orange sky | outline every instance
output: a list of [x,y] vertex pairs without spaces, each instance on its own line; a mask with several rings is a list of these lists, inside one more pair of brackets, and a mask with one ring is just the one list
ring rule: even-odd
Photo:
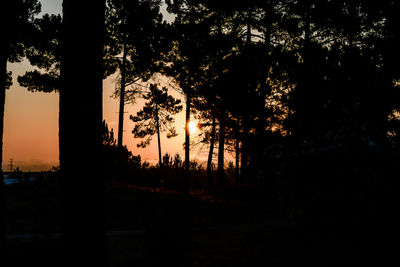
[[[3,155],[3,170],[9,171],[10,158],[14,161],[14,167],[18,166],[25,171],[34,171],[47,170],[51,167],[58,165],[58,93],[29,93],[26,88],[20,87],[17,81],[17,76],[32,68],[26,60],[20,63],[8,64],[8,70],[13,71],[13,86],[7,91],[6,96]],[[142,159],[154,164],[157,160],[157,142],[153,141],[148,148],[137,148],[136,144],[141,140],[134,139],[131,131],[135,125],[129,119],[129,115],[133,114],[141,108],[144,100],[140,100],[134,105],[126,105],[125,110],[124,144],[136,155],[140,154]],[[111,98],[115,86],[113,76],[104,81],[103,106],[103,116],[108,124],[109,128],[113,128],[116,134],[118,129],[118,99]],[[184,128],[184,110],[176,118],[175,126],[178,133],[177,137],[168,140],[164,133],[161,138],[162,148],[162,154],[169,153],[173,155],[178,152],[183,158]],[[61,0],[42,0],[42,13],[61,13]],[[207,150],[200,151],[200,147],[192,148],[191,160],[204,161],[207,157]],[[169,92],[175,97],[183,98],[175,90]]]
[[19,64],[8,64],[8,69],[13,72],[13,86],[7,91],[6,96],[5,115],[3,155],[3,170],[9,170],[8,165],[9,159],[13,158],[15,165],[34,170],[46,168],[50,166],[58,164],[58,95],[54,93],[50,94],[36,94],[28,92],[25,88],[21,88],[16,80],[16,74],[21,73],[28,68],[28,64],[24,62]]
[[[27,62],[21,63],[9,64],[8,68],[13,72],[13,86],[7,91],[5,113],[4,142],[3,152],[4,154],[4,162],[3,167],[5,171],[9,170],[9,161],[12,157],[15,166],[19,166],[24,170],[29,171],[45,170],[58,164],[58,93],[32,93],[20,86],[16,80],[17,75],[31,68]],[[135,147],[140,139],[134,139],[131,131],[134,125],[129,119],[129,115],[134,114],[143,105],[143,100],[138,100],[136,104],[130,104],[126,105],[124,142],[134,154],[140,154],[144,160],[154,163],[157,159],[157,144],[154,140],[150,146],[144,149]],[[114,76],[104,81],[104,92],[103,115],[110,128],[113,128],[116,134],[118,127],[118,99],[110,97],[115,89]],[[178,132],[178,136],[168,140],[165,135],[162,135],[162,154],[167,152],[173,155],[178,152],[183,156],[184,131],[184,111],[176,116],[176,121],[175,126]],[[205,159],[205,153],[199,153],[198,149],[194,149],[191,155],[193,159]],[[172,90],[171,93],[176,97],[180,97],[178,93]]]

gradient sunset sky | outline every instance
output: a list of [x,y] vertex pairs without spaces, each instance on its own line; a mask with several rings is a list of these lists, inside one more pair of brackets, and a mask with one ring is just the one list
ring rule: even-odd
[[[18,166],[24,171],[36,171],[47,170],[52,166],[58,166],[58,160],[58,93],[33,93],[29,92],[18,84],[17,77],[32,68],[27,60],[20,63],[8,64],[8,69],[13,72],[13,86],[7,91],[6,96],[3,157],[3,171],[9,171],[10,158],[14,160],[14,167]],[[136,104],[126,105],[124,136],[124,142],[135,155],[140,154],[142,159],[154,164],[157,158],[157,145],[154,139],[150,146],[144,149],[135,147],[140,139],[134,139],[131,131],[134,125],[129,119],[129,115],[134,114],[143,105],[143,100],[138,100]],[[118,99],[110,97],[115,89],[115,75],[104,81],[104,93],[103,114],[109,128],[113,128],[115,133],[117,132],[118,108]],[[178,136],[172,139],[167,139],[165,135],[162,136],[162,153],[169,153],[173,155],[178,152],[183,158],[184,128],[184,111],[176,116],[175,126],[178,132]],[[40,16],[45,13],[56,14],[62,13],[61,0],[41,0],[42,6],[42,12]],[[197,147],[192,150],[191,159],[202,161],[206,158],[207,151]],[[172,95],[182,98],[175,90],[169,90]]]

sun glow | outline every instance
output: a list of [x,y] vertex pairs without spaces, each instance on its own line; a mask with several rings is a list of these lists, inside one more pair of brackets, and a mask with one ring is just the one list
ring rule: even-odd
[[192,121],[190,122],[189,123],[189,131],[191,134],[196,132],[198,128],[197,127],[196,123]]

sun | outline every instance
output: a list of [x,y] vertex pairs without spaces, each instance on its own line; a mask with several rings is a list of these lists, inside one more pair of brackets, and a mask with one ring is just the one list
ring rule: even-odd
[[197,130],[197,124],[196,126],[195,122],[191,121],[190,123],[189,121],[189,132],[192,134],[196,132]]

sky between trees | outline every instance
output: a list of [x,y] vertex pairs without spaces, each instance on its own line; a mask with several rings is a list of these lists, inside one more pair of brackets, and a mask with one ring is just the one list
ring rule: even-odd
[[[58,165],[58,108],[59,102],[58,93],[35,93],[29,92],[18,84],[17,77],[32,69],[28,61],[24,59],[22,63],[9,64],[8,69],[13,72],[13,85],[7,92],[6,99],[4,137],[4,153],[3,170],[8,171],[10,158],[14,160],[14,166],[18,166],[24,171],[36,171],[47,170],[52,166]],[[125,106],[124,142],[134,155],[140,154],[143,159],[155,164],[157,160],[157,142],[152,142],[147,148],[137,148],[136,144],[142,140],[133,138],[131,131],[135,125],[129,119],[129,115],[134,114],[140,109],[144,102],[142,99],[138,99],[135,105],[130,104]],[[111,97],[115,89],[114,75],[104,81],[103,100],[103,116],[109,126],[116,132],[118,125],[118,99]],[[184,131],[184,111],[175,116],[175,124],[178,136],[168,140],[163,133],[163,153],[167,152],[173,155],[177,153],[183,155]],[[53,14],[62,13],[62,0],[41,0],[42,8],[41,16],[46,13]],[[201,147],[195,147],[191,152],[191,158],[203,161],[207,159],[207,151],[200,151]],[[169,94],[182,99],[182,95],[171,89]],[[171,15],[163,16],[168,21],[173,19]],[[167,14],[164,6],[163,13]]]

